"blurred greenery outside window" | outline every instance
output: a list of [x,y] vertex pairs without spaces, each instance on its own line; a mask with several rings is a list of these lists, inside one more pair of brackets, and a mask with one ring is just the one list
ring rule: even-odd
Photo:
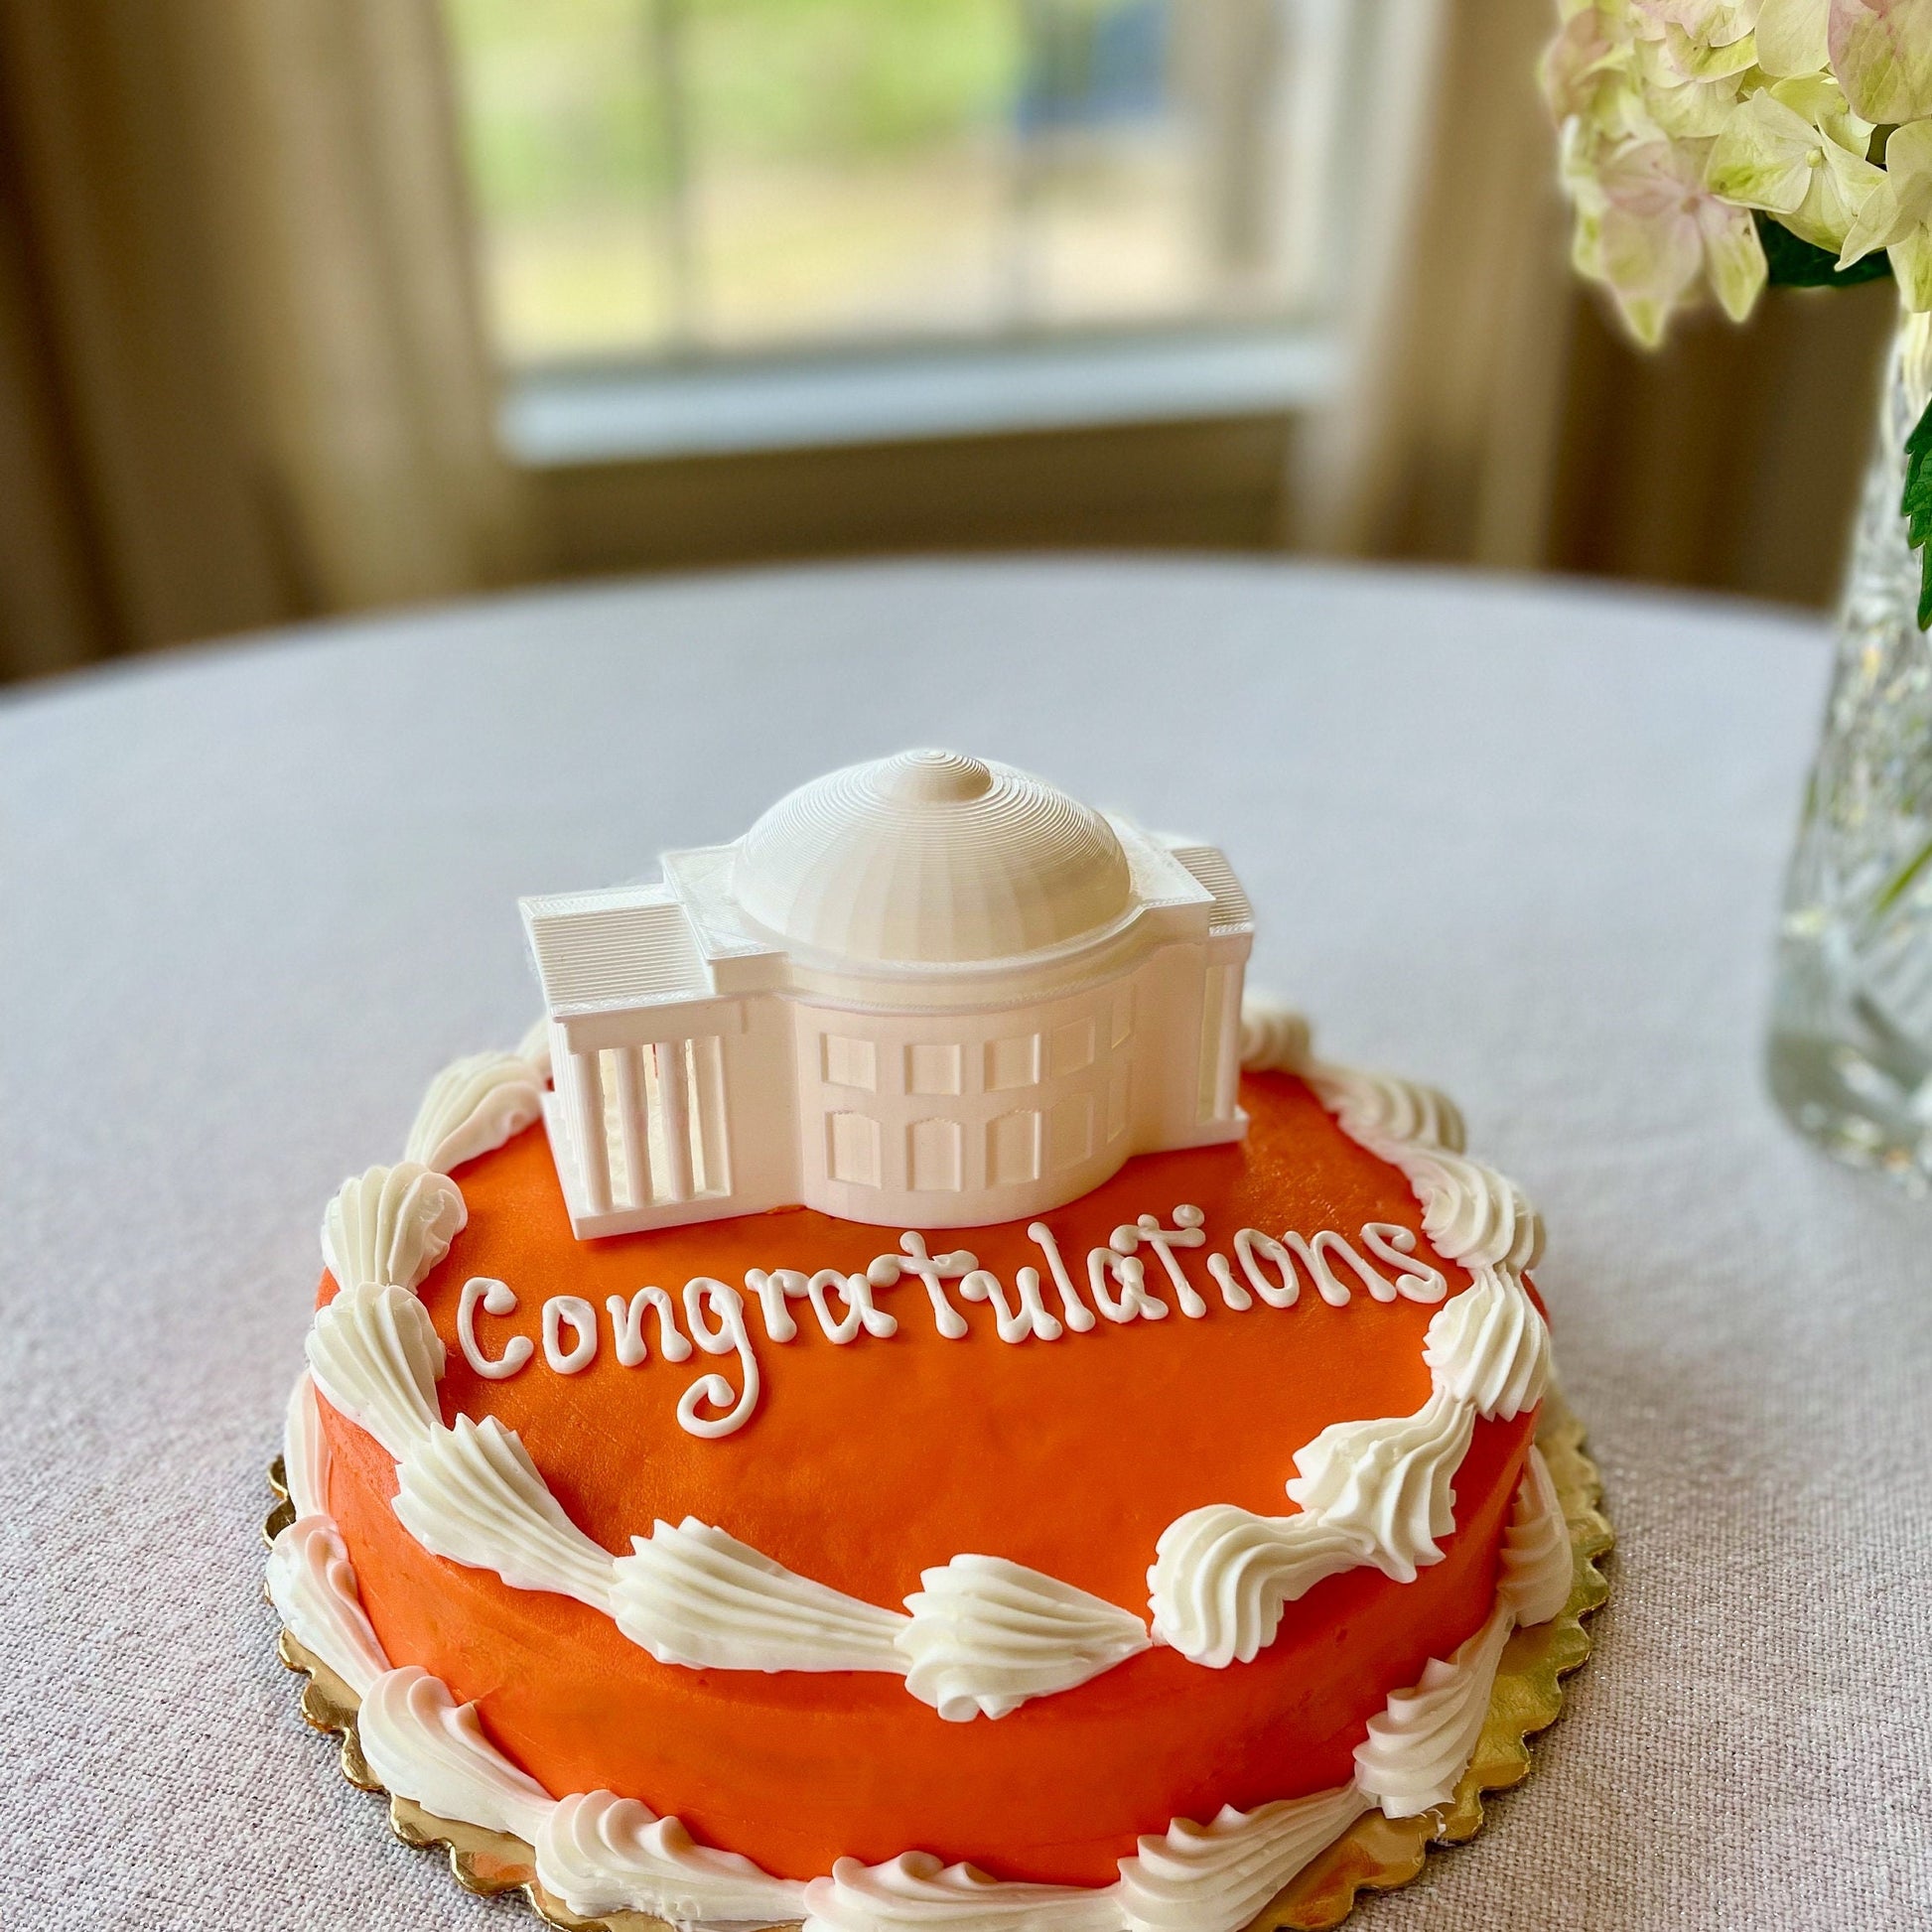
[[[1336,146],[1371,0],[446,0],[458,68],[489,324],[510,396],[505,418],[512,446],[570,439],[570,398],[594,443],[621,383],[701,381],[703,422],[734,448],[837,437],[842,408],[859,436],[883,372],[906,371],[899,399],[915,418],[921,397],[1005,428],[1088,412],[1111,420],[1304,396],[1327,365],[1318,341],[1336,274],[1341,183]],[[678,446],[677,421],[645,412],[631,425],[641,445]],[[818,380],[802,418],[794,407],[799,376]]]

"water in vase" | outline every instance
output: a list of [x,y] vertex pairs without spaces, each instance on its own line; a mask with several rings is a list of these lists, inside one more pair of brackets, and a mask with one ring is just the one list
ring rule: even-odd
[[1920,560],[1909,548],[1899,505],[1905,467],[1904,441],[1924,404],[1907,372],[1914,359],[1903,340],[1890,364],[1872,464],[1866,480],[1838,636],[1838,655],[1822,741],[1810,779],[1783,913],[1768,1070],[1774,1096],[1795,1125],[1842,1160],[1884,1171],[1914,1189],[1932,1188],[1932,640],[1916,626]]

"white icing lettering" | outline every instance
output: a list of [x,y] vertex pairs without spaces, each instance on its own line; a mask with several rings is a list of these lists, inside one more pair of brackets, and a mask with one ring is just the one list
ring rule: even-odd
[[1340,1287],[1339,1279],[1327,1265],[1328,1256],[1333,1255],[1344,1265],[1350,1268],[1375,1300],[1386,1303],[1396,1299],[1394,1287],[1368,1265],[1344,1237],[1332,1231],[1318,1231],[1309,1244],[1321,1269]]
[[1232,1311],[1244,1311],[1252,1307],[1254,1297],[1234,1279],[1231,1266],[1226,1256],[1216,1252],[1206,1256],[1206,1265],[1210,1275],[1218,1285],[1225,1305]]
[[[1235,1253],[1255,1293],[1269,1306],[1280,1309],[1292,1308],[1299,1299],[1299,1283],[1289,1251],[1272,1237],[1252,1228],[1243,1228],[1236,1233],[1234,1240]],[[1260,1264],[1262,1260],[1272,1263],[1280,1275],[1279,1283],[1271,1281]]]
[[[1397,1271],[1392,1292],[1422,1304],[1437,1304],[1447,1297],[1448,1283],[1444,1274],[1432,1265],[1418,1263],[1413,1259],[1417,1245],[1415,1231],[1399,1224],[1367,1223],[1361,1230],[1363,1242],[1377,1258],[1391,1265]],[[1372,1289],[1378,1299],[1387,1300],[1393,1297]]]
[[1034,1221],[1027,1229],[1028,1237],[1042,1249],[1059,1296],[1066,1327],[1076,1332],[1085,1332],[1094,1328],[1096,1316],[1080,1300],[1076,1287],[1061,1256],[1055,1237],[1043,1222]]
[[[1093,1248],[1088,1255],[1089,1290],[1102,1314],[1115,1323],[1126,1323],[1138,1317],[1152,1320],[1164,1318],[1170,1312],[1167,1304],[1145,1290],[1145,1265],[1135,1256],[1119,1254],[1111,1248]],[[1110,1274],[1122,1290],[1117,1298],[1106,1286]]]
[[[560,1375],[573,1375],[587,1367],[595,1358],[598,1346],[598,1334],[595,1311],[589,1302],[577,1296],[557,1296],[546,1300],[542,1312],[543,1349],[546,1361]],[[562,1328],[567,1322],[575,1337],[570,1347],[565,1349],[562,1342]]]
[[[959,1303],[990,1306],[1000,1342],[1049,1341],[1094,1329],[1097,1314],[1115,1325],[1166,1318],[1175,1302],[1190,1320],[1206,1316],[1209,1299],[1182,1269],[1180,1251],[1206,1248],[1205,1214],[1196,1205],[1179,1203],[1167,1224],[1150,1212],[1112,1230],[1108,1244],[1087,1251],[1087,1299],[1083,1299],[1050,1228],[1037,1220],[1026,1228],[1046,1266],[1016,1268],[1011,1286],[966,1249],[934,1255],[916,1230],[899,1235],[899,1252],[876,1256],[863,1272],[747,1269],[743,1293],[709,1277],[695,1277],[683,1288],[684,1328],[675,1295],[654,1285],[605,1300],[618,1363],[629,1369],[648,1362],[647,1314],[657,1312],[657,1350],[668,1363],[685,1362],[697,1347],[711,1354],[739,1353],[743,1367],[739,1383],[717,1373],[700,1377],[678,1400],[678,1422],[691,1434],[714,1439],[736,1433],[751,1418],[759,1399],[760,1370],[754,1354],[747,1310],[756,1298],[767,1339],[782,1346],[800,1333],[789,1305],[807,1301],[826,1340],[842,1348],[865,1334],[890,1339],[900,1324],[877,1305],[876,1293],[913,1277],[925,1289],[939,1335],[956,1340],[972,1332]],[[1401,1224],[1370,1222],[1361,1228],[1360,1241],[1395,1273],[1392,1282],[1337,1230],[1275,1236],[1244,1226],[1232,1237],[1233,1254],[1205,1252],[1205,1270],[1230,1311],[1297,1306],[1305,1275],[1326,1304],[1346,1306],[1356,1280],[1378,1303],[1442,1301],[1449,1290],[1443,1273],[1417,1256],[1420,1238]],[[465,1286],[457,1323],[465,1357],[479,1374],[495,1381],[519,1372],[536,1354],[529,1337],[511,1336],[498,1360],[484,1355],[476,1333],[478,1310],[496,1315],[514,1312],[518,1300],[506,1284],[479,1277]],[[544,1304],[541,1346],[545,1361],[559,1374],[577,1374],[594,1362],[600,1338],[591,1305],[575,1296],[555,1296]],[[1149,1287],[1149,1249],[1173,1292],[1173,1303]]]
[[994,1307],[998,1336],[1003,1342],[1016,1343],[1035,1334],[1042,1340],[1053,1341],[1063,1334],[1062,1323],[1044,1309],[1039,1293],[1040,1279],[1036,1270],[1025,1266],[1017,1272],[1018,1307],[1013,1307],[1004,1284],[988,1270],[974,1270],[959,1284],[962,1297],[974,1303],[991,1302]]
[[[825,1335],[834,1345],[846,1345],[863,1329],[874,1336],[887,1339],[897,1331],[897,1318],[875,1307],[872,1298],[872,1285],[865,1274],[846,1274],[836,1269],[821,1269],[809,1277],[803,1285]],[[836,1291],[845,1305],[845,1313],[834,1316],[828,1296]]]
[[801,1298],[805,1292],[805,1276],[794,1270],[767,1271],[754,1268],[746,1272],[746,1285],[759,1300],[767,1336],[773,1343],[784,1344],[795,1338],[798,1326],[785,1306],[787,1299]]
[[[706,1276],[688,1281],[683,1296],[688,1325],[698,1346],[712,1356],[736,1351],[741,1363],[742,1390],[735,1391],[725,1375],[704,1375],[686,1389],[677,1406],[677,1421],[689,1434],[711,1440],[733,1435],[750,1420],[757,1407],[760,1388],[759,1372],[745,1319],[744,1299],[736,1289]],[[705,1403],[724,1413],[707,1418],[698,1413]]]
[[[966,1250],[930,1256],[922,1233],[907,1230],[898,1237],[902,1254],[888,1254],[875,1258],[865,1276],[871,1286],[886,1288],[896,1285],[905,1273],[918,1277],[931,1302],[938,1331],[944,1339],[962,1339],[968,1331],[967,1323],[945,1293],[943,1282],[962,1279],[978,1267],[977,1256]],[[883,1332],[869,1325],[869,1332]]]
[[476,1276],[465,1283],[459,1303],[458,1323],[460,1349],[472,1370],[486,1380],[504,1380],[518,1373],[530,1360],[536,1350],[528,1337],[519,1335],[510,1337],[500,1358],[488,1358],[483,1351],[476,1332],[476,1317],[479,1304],[487,1314],[501,1316],[514,1312],[519,1303],[515,1294],[503,1281]]
[[1154,1249],[1173,1288],[1183,1315],[1198,1319],[1207,1313],[1207,1303],[1181,1270],[1173,1250],[1203,1246],[1206,1238],[1203,1228],[1204,1213],[1198,1206],[1184,1203],[1173,1208],[1173,1228],[1164,1229],[1155,1215],[1143,1213],[1135,1225],[1115,1228],[1109,1243],[1121,1255],[1135,1254],[1142,1241]]
[[627,1302],[620,1294],[607,1298],[606,1307],[611,1320],[615,1352],[621,1365],[633,1368],[648,1359],[648,1348],[644,1339],[643,1324],[646,1311],[654,1309],[658,1317],[658,1347],[666,1360],[675,1363],[689,1359],[693,1346],[677,1326],[674,1304],[665,1289],[648,1286],[637,1291]]

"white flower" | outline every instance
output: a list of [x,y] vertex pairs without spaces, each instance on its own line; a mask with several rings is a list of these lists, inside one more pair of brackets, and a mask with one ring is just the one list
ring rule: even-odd
[[1828,41],[1832,69],[1857,112],[1873,123],[1903,124],[1932,114],[1932,0],[1829,0]]
[[1773,77],[1796,77],[1824,70],[1830,63],[1828,32],[1830,0],[1762,0],[1755,29],[1755,47],[1760,68]]
[[[1670,314],[1690,297],[1702,273],[1728,314],[1737,321],[1749,312],[1766,279],[1766,260],[1749,212],[1721,201],[1705,183],[1705,154],[1695,145],[1656,140],[1625,145],[1590,170],[1590,246],[1579,249],[1579,267],[1609,285],[1627,325],[1645,345],[1659,343]],[[1585,203],[1580,199],[1580,242]]]
[[1830,69],[1858,115],[1874,124],[1901,124],[1932,115],[1932,0],[1762,0],[1756,26],[1757,59],[1764,71],[1775,76],[1799,76]]
[[1729,204],[1765,209],[1802,238],[1835,252],[1841,248],[1866,200],[1884,179],[1881,171],[1863,158],[1871,127],[1853,114],[1829,75],[1781,82],[1740,102],[1728,115],[1711,153],[1707,175],[1710,188]]
[[1644,107],[1662,131],[1678,139],[1707,139],[1719,133],[1735,105],[1754,64],[1753,42],[1748,36],[1739,42],[1712,49],[1690,39],[1681,28],[1670,24],[1659,38],[1641,40],[1636,44],[1634,66]]
[[1846,238],[1839,265],[1843,269],[1877,248],[1886,249],[1905,307],[1916,313],[1932,312],[1932,120],[1922,120],[1892,130],[1886,145],[1884,179],[1865,202]]

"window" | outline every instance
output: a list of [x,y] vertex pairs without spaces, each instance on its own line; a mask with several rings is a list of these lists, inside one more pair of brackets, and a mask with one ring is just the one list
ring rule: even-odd
[[915,1190],[959,1191],[963,1184],[963,1129],[958,1121],[934,1116],[913,1122],[908,1131],[908,1185]]
[[458,62],[490,326],[510,383],[503,421],[513,451],[538,463],[1286,408],[1326,379],[1325,315],[1342,230],[1338,139],[1343,98],[1362,63],[1380,0],[445,0]]
[[876,1053],[873,1041],[829,1034],[822,1035],[822,1072],[827,1083],[872,1091],[876,1085]]
[[905,1047],[905,1092],[917,1095],[956,1095],[962,1091],[962,1048],[955,1043],[913,1042]]
[[999,1091],[1037,1084],[1040,1076],[1039,1051],[1039,1035],[1035,1034],[994,1039],[986,1043],[984,1084],[987,1091]]
[[868,1186],[881,1185],[881,1140],[879,1124],[873,1118],[850,1112],[838,1112],[827,1116],[828,1155],[827,1166],[829,1175],[833,1180]]

